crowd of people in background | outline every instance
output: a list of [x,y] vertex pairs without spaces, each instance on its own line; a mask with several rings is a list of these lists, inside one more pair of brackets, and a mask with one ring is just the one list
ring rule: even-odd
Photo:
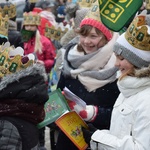
[[[8,1],[0,4],[1,11],[0,14],[0,47],[2,52],[0,52],[0,77],[0,149],[7,150],[15,149],[16,150],[48,150],[45,146],[45,127],[39,130],[36,125],[42,121],[45,117],[44,106],[49,97],[49,93],[59,88],[62,91],[66,87],[76,95],[86,102],[86,108],[82,111],[77,104],[73,102],[68,103],[70,109],[77,112],[85,122],[89,125],[89,129],[82,128],[84,138],[88,145],[88,150],[149,150],[150,144],[150,138],[149,134],[150,128],[150,100],[150,70],[150,14],[150,2],[143,0],[137,11],[122,28],[119,32],[115,32],[104,25],[101,19],[99,7],[93,11],[91,9],[95,3],[99,5],[98,1],[68,0],[25,0],[25,4],[23,12],[23,20],[21,30],[17,30],[15,5]],[[57,139],[50,142],[52,150],[77,150],[77,148],[65,134],[54,124],[47,125],[54,134],[57,133],[57,137],[50,137]],[[56,37],[53,33],[50,37],[46,34],[49,29],[61,32],[60,37]],[[19,59],[9,60],[8,57],[16,58],[20,55]],[[6,24],[1,28],[3,20]],[[6,53],[2,54],[5,49]]]

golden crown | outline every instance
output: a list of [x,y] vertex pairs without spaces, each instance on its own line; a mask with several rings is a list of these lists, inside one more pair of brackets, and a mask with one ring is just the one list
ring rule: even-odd
[[9,26],[8,21],[9,19],[7,15],[6,15],[4,18],[0,12],[0,34],[5,37],[8,37],[8,28]]
[[125,37],[128,42],[133,46],[139,49],[147,51],[150,51],[150,34],[148,32],[148,26],[147,22],[146,17],[145,15],[140,15],[134,18],[134,19],[128,28],[125,34]]
[[91,6],[93,2],[93,0],[78,0],[77,2],[78,4],[81,8],[86,7],[87,8],[91,7]]
[[145,3],[146,1],[146,9],[149,10],[150,10],[150,0],[146,0]]
[[32,12],[26,13],[26,11],[23,15],[24,19],[23,25],[40,25],[41,19],[40,15],[38,13]]
[[30,3],[35,3],[39,0],[29,0]]
[[45,36],[48,38],[55,40],[60,40],[63,35],[69,30],[67,29],[66,27],[63,31],[60,27],[56,29],[54,26],[49,27],[46,23],[45,34]]
[[[14,49],[10,46],[11,45],[7,43],[9,42],[5,43],[5,45],[1,45],[0,48],[0,78],[1,78],[9,74],[10,74],[14,73],[23,69],[25,69],[29,66],[33,65],[34,61],[34,56],[31,56],[27,58],[27,59],[23,61],[23,57],[24,58],[28,56],[22,57],[24,56],[20,55],[21,48],[23,50],[22,48],[21,47]],[[25,51],[22,51],[22,52],[23,53]],[[12,54],[14,53],[15,55]],[[17,53],[18,51],[18,55]],[[32,59],[30,58],[32,57]]]
[[0,12],[1,12],[3,17],[5,17],[5,15],[8,15],[8,18],[14,18],[16,15],[16,6],[12,4],[8,5],[6,5],[2,8],[1,6],[0,8]]

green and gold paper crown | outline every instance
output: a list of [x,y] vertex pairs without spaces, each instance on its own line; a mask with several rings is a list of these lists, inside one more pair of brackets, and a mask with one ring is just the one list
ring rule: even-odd
[[29,0],[30,3],[35,3],[39,0]]
[[[1,78],[7,75],[14,73],[23,69],[25,69],[30,66],[33,65],[34,62],[34,58],[33,54],[30,54],[33,59],[29,59],[29,56],[26,62],[25,60],[25,63],[23,63],[23,58],[22,60],[23,56],[19,54],[21,50],[19,46],[18,50],[16,49],[18,48],[14,49],[8,44],[8,46],[2,45],[0,47],[0,78]],[[12,55],[12,53],[15,53],[15,56]],[[16,54],[17,52],[18,51],[18,54]],[[6,42],[5,44],[7,45]],[[24,52],[23,50],[22,53]]]
[[45,34],[45,36],[48,38],[55,40],[60,40],[63,35],[69,30],[67,29],[66,27],[63,31],[60,27],[56,29],[54,26],[49,27],[46,23]]
[[146,51],[150,51],[150,33],[148,33],[149,28],[147,23],[150,22],[150,21],[147,21],[146,16],[146,15],[140,15],[134,18],[134,19],[128,28],[125,35],[126,40],[133,46],[139,49],[145,50]]
[[24,19],[23,25],[40,25],[41,19],[40,15],[38,13],[32,12],[26,13],[26,11],[23,15]]
[[7,15],[6,15],[4,18],[0,12],[0,36],[2,36],[3,38],[3,36],[7,38],[8,36],[8,28],[9,26],[8,21],[9,19]]
[[5,15],[8,15],[8,18],[14,18],[16,15],[16,6],[14,4],[10,4],[9,2],[9,5],[5,5],[2,9],[2,7],[0,7],[0,12],[1,12],[3,17],[5,17]]

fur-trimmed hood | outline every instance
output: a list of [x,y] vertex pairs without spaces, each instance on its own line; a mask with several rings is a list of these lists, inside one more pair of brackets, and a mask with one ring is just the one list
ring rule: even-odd
[[148,67],[144,67],[140,69],[136,69],[135,72],[135,76],[139,78],[148,77],[150,77],[150,64]]
[[22,70],[12,74],[6,76],[1,79],[0,84],[0,91],[7,87],[8,84],[9,86],[9,84],[19,80],[20,79],[27,76],[32,75],[41,74],[39,75],[43,76],[43,77],[46,82],[47,78],[47,74],[46,74],[44,66],[40,64],[33,64],[33,66],[31,66],[25,69],[22,69]]

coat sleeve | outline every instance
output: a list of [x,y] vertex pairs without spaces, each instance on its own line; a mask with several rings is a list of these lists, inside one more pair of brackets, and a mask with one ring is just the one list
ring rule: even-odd
[[[91,140],[92,138],[91,145],[92,149],[94,150],[96,148],[95,144],[96,145],[94,141],[99,142],[98,143],[98,149],[103,150],[148,150],[150,147],[150,133],[149,135],[150,129],[150,117],[149,112],[150,114],[149,106],[150,108],[149,98],[145,99],[143,97],[140,101],[140,106],[135,106],[134,113],[134,118],[132,126],[131,131],[132,134],[127,134],[126,132],[124,136],[120,135],[117,134],[122,131],[118,131],[118,133],[114,133],[114,131],[111,127],[109,132],[109,130],[98,130],[92,135]],[[118,120],[115,122],[119,129],[119,125],[118,125],[120,121]],[[147,97],[149,97],[148,94]],[[138,101],[137,98],[136,101]],[[139,102],[138,103],[139,105]]]
[[47,41],[44,45],[44,59],[43,59],[46,70],[46,71],[48,74],[51,70],[54,64],[55,54],[56,56],[55,51],[55,47],[54,47],[52,42],[51,41],[47,39]]

